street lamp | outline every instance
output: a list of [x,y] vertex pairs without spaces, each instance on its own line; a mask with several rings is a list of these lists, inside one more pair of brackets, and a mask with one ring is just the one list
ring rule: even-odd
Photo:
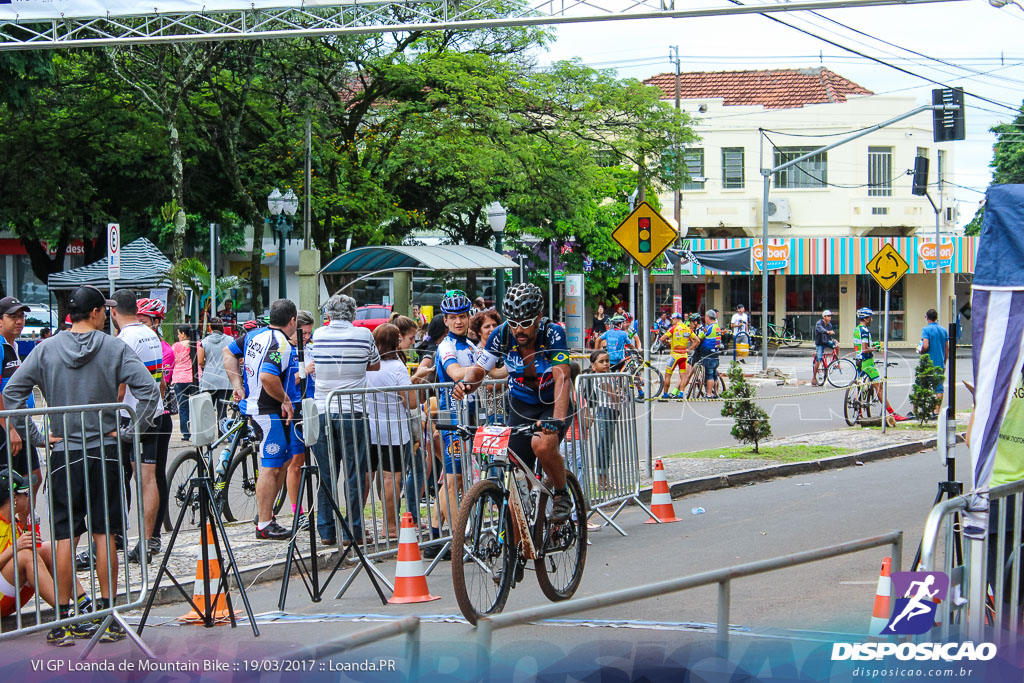
[[[488,221],[495,238],[495,251],[502,256],[502,237],[507,221],[507,213],[505,209],[497,200],[486,207]],[[503,266],[495,270],[494,307],[499,310],[505,294],[505,274]]]
[[298,198],[290,188],[283,196],[276,186],[267,198],[268,209],[272,217],[269,221],[273,229],[278,235],[280,241],[279,270],[279,298],[287,298],[286,287],[286,243],[292,228],[291,218],[295,215],[298,207]]

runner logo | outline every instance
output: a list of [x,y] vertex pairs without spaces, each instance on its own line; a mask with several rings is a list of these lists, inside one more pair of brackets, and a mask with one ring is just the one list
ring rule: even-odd
[[894,600],[892,614],[888,623],[882,631],[882,635],[918,635],[925,634],[933,628],[939,602],[946,599],[949,586],[949,577],[943,572],[894,572],[891,577]]

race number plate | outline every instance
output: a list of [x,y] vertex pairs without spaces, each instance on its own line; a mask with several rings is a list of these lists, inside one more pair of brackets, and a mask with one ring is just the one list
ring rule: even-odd
[[512,431],[511,427],[497,426],[485,426],[478,429],[474,438],[472,451],[474,455],[485,456],[493,460],[505,458],[508,452],[508,444]]

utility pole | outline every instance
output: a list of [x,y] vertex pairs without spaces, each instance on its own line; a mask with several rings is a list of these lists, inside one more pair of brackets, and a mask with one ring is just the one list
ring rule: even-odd
[[[673,152],[674,174],[676,185],[674,203],[674,218],[677,230],[681,231],[682,222],[681,215],[681,184],[679,180],[682,152],[677,141]],[[675,107],[678,112],[681,108],[681,64],[678,46],[670,46],[670,61],[674,53],[675,71]],[[681,258],[676,258],[673,267],[672,292],[673,297],[681,297],[682,276],[681,265]],[[677,250],[682,248],[682,236],[675,241]]]

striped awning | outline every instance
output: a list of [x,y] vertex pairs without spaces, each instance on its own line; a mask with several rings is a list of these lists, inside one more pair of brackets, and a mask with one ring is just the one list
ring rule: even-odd
[[[121,248],[121,278],[115,281],[115,288],[148,289],[167,286],[163,276],[173,265],[156,246],[146,238],[139,238]],[[93,263],[72,270],[49,275],[48,285],[51,290],[72,290],[83,285],[92,285],[105,289],[109,284],[107,277],[107,260],[104,258]]]
[[518,264],[487,247],[463,245],[441,245],[437,246],[371,246],[354,249],[338,256],[321,269],[321,273],[369,273],[392,270],[425,269],[439,271],[456,271],[489,270],[500,268],[515,268]]

